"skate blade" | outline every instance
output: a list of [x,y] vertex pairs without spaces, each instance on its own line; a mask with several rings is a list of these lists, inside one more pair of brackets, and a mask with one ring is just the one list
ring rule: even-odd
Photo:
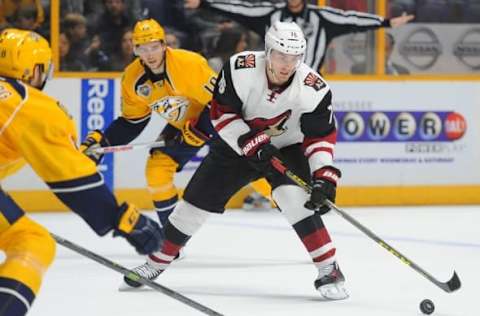
[[343,300],[349,298],[349,295],[344,286],[344,282],[340,282],[338,283],[332,284],[328,284],[320,287],[318,290],[322,296],[326,299],[331,300]]

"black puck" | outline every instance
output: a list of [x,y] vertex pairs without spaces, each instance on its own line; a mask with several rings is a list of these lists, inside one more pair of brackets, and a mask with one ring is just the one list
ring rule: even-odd
[[423,314],[429,315],[433,313],[435,309],[434,303],[429,299],[424,299],[420,304],[420,309]]

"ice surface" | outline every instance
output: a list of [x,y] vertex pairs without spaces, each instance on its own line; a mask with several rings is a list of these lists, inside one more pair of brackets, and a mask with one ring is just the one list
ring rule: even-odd
[[[282,215],[276,211],[262,212],[228,211],[223,215],[213,215],[186,247],[187,258],[171,266],[157,281],[162,284],[225,315],[252,315],[399,316],[420,316],[419,305],[424,298],[431,298],[437,307],[433,316],[480,316],[479,296],[480,282],[480,206],[446,206],[445,207],[345,208],[350,214],[416,263],[442,281],[448,280],[455,269],[461,278],[462,287],[458,292],[447,294],[372,241],[343,219],[333,213],[323,217],[337,248],[337,257],[347,280],[346,284],[351,296],[348,300],[331,302],[323,301],[313,287],[316,271],[301,243]],[[201,313],[167,296],[149,289],[138,292],[118,292],[121,275],[59,245],[55,262],[46,274],[41,291],[28,316],[133,315],[137,316],[164,315],[201,315]],[[30,215],[55,233],[128,267],[133,267],[144,262],[123,239],[109,237],[99,238],[74,214],[49,213]]]

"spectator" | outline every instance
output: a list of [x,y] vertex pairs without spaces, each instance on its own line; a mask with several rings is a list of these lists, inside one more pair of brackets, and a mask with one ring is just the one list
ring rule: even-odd
[[112,68],[110,58],[111,54],[107,55],[105,51],[101,47],[102,42],[99,35],[95,34],[92,38],[92,40],[90,45],[85,52],[88,57],[89,71],[111,71]]
[[115,52],[121,50],[122,34],[119,30],[133,27],[132,26],[133,20],[129,18],[124,0],[104,0],[104,12],[99,18],[96,28],[96,34],[99,35],[102,47],[104,51],[107,55],[111,55]]
[[13,23],[16,28],[26,30],[35,31],[38,26],[39,26],[36,21],[36,15],[37,17],[36,8],[34,7],[25,7],[17,10],[14,16],[14,18]]
[[72,57],[72,54],[70,54],[70,42],[68,38],[65,33],[60,33],[59,38],[59,45],[60,67],[60,71],[85,71],[86,69],[85,65],[81,63],[81,61]]
[[162,26],[179,31],[184,33],[189,31],[185,14],[181,1],[163,0],[142,0],[144,18],[152,18],[159,22]]
[[410,12],[415,13],[416,11],[416,1],[414,0],[392,0],[387,2],[388,10],[390,14],[388,15],[391,16],[396,16],[400,15],[404,12]]
[[[385,61],[385,74],[394,75],[407,75],[411,72],[405,67],[393,62],[391,59],[391,55],[393,51],[395,43],[394,37],[390,33],[386,33],[385,50],[386,50]],[[367,63],[363,62],[352,65],[351,70],[351,74],[366,74],[367,70],[366,64]]]
[[122,35],[121,48],[119,52],[115,52],[111,57],[111,65],[112,65],[111,69],[115,71],[123,71],[126,66],[131,63],[134,59],[134,50],[132,40],[132,29],[125,29]]
[[[82,15],[86,17],[89,28],[93,27],[98,20],[99,16],[103,14],[105,10],[105,7],[103,1],[95,0],[61,0],[60,11],[62,17],[69,13],[77,13]],[[136,0],[125,0],[126,8],[128,15],[130,19],[135,20],[142,18],[142,1]]]
[[16,0],[2,0],[0,3],[0,29],[4,28],[10,24],[12,24],[18,14],[20,10],[27,9],[32,9],[35,13],[35,20],[34,25],[32,29],[37,29],[44,21],[44,10],[41,3],[41,0],[24,0],[20,1]]
[[87,70],[96,71],[107,71],[111,69],[111,67],[108,56],[102,51],[101,46],[102,42],[99,35],[94,35],[90,41],[87,31],[87,21],[85,17],[79,14],[71,13],[65,17],[63,24],[64,31],[67,36],[70,43],[70,50],[71,60],[76,60],[85,66]]
[[425,0],[418,4],[417,5],[417,21],[420,22],[430,22],[428,23],[444,21],[445,22],[449,22],[450,18],[450,9],[448,4],[448,0]]
[[82,65],[88,65],[88,57],[86,51],[90,44],[87,32],[87,22],[86,18],[82,15],[75,13],[71,13],[66,15],[63,21],[63,31],[67,37],[70,45],[69,54],[71,60],[75,60],[79,61]]
[[170,29],[165,28],[165,32],[166,32],[165,36],[165,40],[168,47],[175,49],[177,49],[181,47],[181,42],[176,33],[176,32]]
[[247,35],[245,31],[241,28],[225,28],[221,33],[217,41],[215,49],[212,57],[207,60],[211,68],[217,72],[221,70],[225,62],[233,55],[240,52],[245,51],[248,45],[247,40]]

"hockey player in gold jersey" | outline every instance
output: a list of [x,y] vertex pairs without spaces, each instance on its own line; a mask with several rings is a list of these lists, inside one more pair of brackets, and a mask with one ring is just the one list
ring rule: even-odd
[[[174,175],[182,169],[186,163],[192,159],[202,146],[216,134],[210,122],[208,106],[211,99],[217,75],[208,65],[205,59],[198,54],[180,49],[173,49],[166,46],[164,30],[154,19],[146,19],[135,23],[132,39],[135,53],[138,57],[125,69],[121,84],[121,115],[104,132],[96,130],[89,134],[83,144],[86,155],[98,163],[102,156],[94,152],[97,147],[127,144],[139,135],[149,122],[153,111],[168,121],[157,140],[165,140],[166,146],[152,149],[146,165],[146,179],[160,223],[164,225],[178,201],[178,193],[174,183]],[[257,184],[255,188],[265,194],[269,195],[269,186],[265,182]]]
[[[195,53],[179,49],[172,49],[166,46],[164,30],[154,19],[146,19],[136,23],[133,34],[134,51],[138,57],[124,71],[121,86],[121,115],[103,132],[96,130],[89,134],[83,144],[86,154],[97,163],[102,157],[93,150],[101,146],[126,144],[138,136],[149,122],[152,112],[158,112],[168,123],[158,138],[167,142],[167,146],[153,149],[146,165],[146,178],[160,222],[164,224],[178,200],[177,190],[173,183],[174,174],[182,168],[215,133],[210,123],[207,105],[211,100],[217,74],[210,68],[204,58]],[[268,187],[261,191],[268,194]]]
[[174,174],[181,169],[190,160],[209,138],[212,131],[210,125],[204,124],[208,121],[208,111],[202,111],[211,99],[216,74],[208,65],[204,58],[195,53],[179,49],[166,48],[164,30],[154,19],[138,21],[135,26],[132,39],[135,53],[138,57],[125,69],[121,83],[121,115],[103,132],[96,130],[89,134],[83,144],[87,155],[98,163],[102,156],[95,153],[94,149],[100,146],[117,145],[129,143],[139,135],[148,123],[152,112],[156,112],[167,120],[167,124],[159,136],[159,140],[165,140],[168,146],[152,149],[146,165],[146,176],[148,188],[152,195],[154,205],[162,225],[178,201],[177,190],[173,183]]
[[[120,205],[103,182],[103,178],[97,173],[95,164],[76,148],[77,135],[75,123],[58,102],[41,91],[51,71],[51,52],[48,42],[37,33],[6,28],[0,35],[0,180],[13,173],[27,163],[45,182],[59,199],[73,211],[82,217],[97,234],[102,236],[113,230],[115,236],[121,235],[142,255],[159,249],[163,239],[161,230],[157,223],[140,214],[134,206],[124,203]],[[0,315],[19,316],[27,313],[39,290],[44,273],[52,262],[55,252],[55,243],[47,230],[27,217],[22,209],[0,187],[0,249],[6,253],[6,259],[0,266]]]

